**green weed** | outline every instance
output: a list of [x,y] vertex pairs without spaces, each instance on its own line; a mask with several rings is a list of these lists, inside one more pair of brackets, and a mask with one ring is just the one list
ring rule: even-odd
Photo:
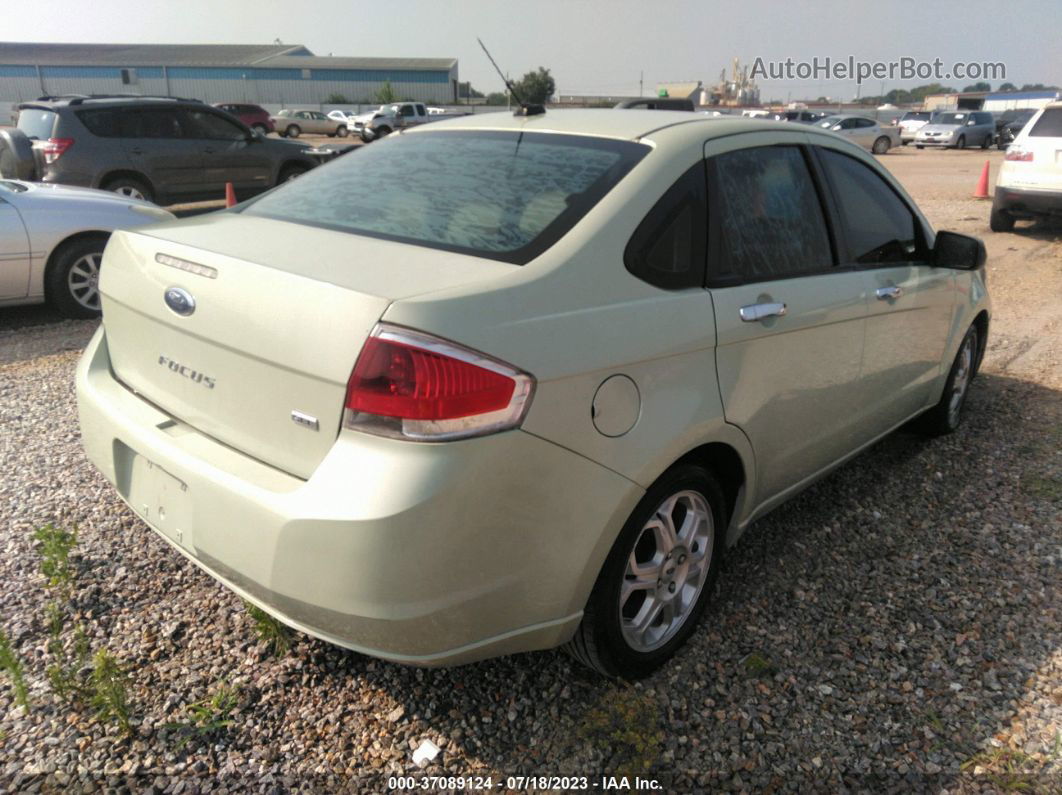
[[10,679],[15,700],[27,713],[29,710],[28,690],[25,681],[22,663],[4,631],[0,630],[0,670],[4,671]]
[[245,602],[246,609],[254,621],[255,631],[259,639],[267,644],[274,656],[284,656],[291,648],[291,632],[289,628],[272,616],[253,604]]

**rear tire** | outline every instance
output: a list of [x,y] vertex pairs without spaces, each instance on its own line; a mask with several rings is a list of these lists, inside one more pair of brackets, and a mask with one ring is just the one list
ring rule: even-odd
[[951,433],[958,428],[962,420],[962,412],[971,382],[976,373],[979,348],[979,335],[976,326],[971,326],[964,337],[948,375],[940,402],[917,419],[917,429],[928,436],[938,436]]
[[154,195],[152,190],[143,182],[135,178],[122,176],[109,180],[104,184],[103,189],[117,193],[128,198],[145,200],[150,202],[154,201]]
[[919,150],[923,150],[925,146],[921,145],[916,145],[916,149]]
[[107,242],[107,237],[90,237],[64,243],[56,252],[46,275],[46,293],[48,301],[61,315],[72,318],[88,318],[100,316],[101,312],[98,284],[102,254]]
[[301,128],[297,125],[293,124],[288,126],[285,130],[285,136],[292,138],[298,138],[301,133]]
[[337,128],[336,135],[341,138],[344,138],[348,136],[349,131],[347,127],[342,125]]
[[955,149],[965,149],[965,136],[960,136],[956,142]]
[[981,146],[982,150],[987,150],[990,146],[992,142],[992,135],[986,135],[983,141]]
[[711,474],[701,466],[683,464],[670,469],[648,490],[623,527],[598,576],[577,631],[565,648],[575,659],[606,676],[633,679],[647,675],[671,657],[693,632],[707,604],[720,566],[725,538],[726,511],[722,490]]
[[1013,231],[1015,224],[1015,218],[1004,210],[992,208],[990,215],[990,229],[994,232],[1009,232]]
[[872,147],[872,153],[879,155],[887,153],[890,147],[890,141],[886,136],[882,136],[876,139]]
[[252,125],[251,129],[263,136],[267,135],[269,131],[265,124],[257,123]]

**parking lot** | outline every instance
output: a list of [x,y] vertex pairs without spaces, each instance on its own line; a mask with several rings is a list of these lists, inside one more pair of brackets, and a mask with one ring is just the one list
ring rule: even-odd
[[[173,793],[216,788],[370,792],[388,790],[390,775],[491,776],[496,790],[524,790],[518,776],[588,777],[588,789],[599,789],[601,776],[636,772],[668,791],[976,791],[1018,787],[1043,793],[1062,789],[1062,322],[1062,227],[1022,224],[1010,235],[988,231],[989,202],[971,197],[985,159],[996,175],[1002,151],[916,151],[908,146],[881,157],[936,227],[981,236],[987,245],[994,315],[982,374],[972,387],[965,424],[952,436],[931,440],[897,432],[753,526],[726,560],[716,595],[699,630],[675,660],[635,686],[597,679],[558,651],[517,656],[452,669],[420,670],[373,660],[297,634],[288,652],[276,654],[260,639],[240,599],[185,561],[143,525],[83,456],[79,437],[72,373],[97,321],[63,321],[44,306],[0,310],[0,608],[3,627],[25,662],[32,710],[27,714],[0,689],[0,776],[16,791],[50,791],[94,785]],[[127,669],[132,736],[54,700],[45,680],[48,594],[31,533],[48,522],[78,530],[74,605],[94,647],[107,647]],[[190,705],[207,702],[223,687],[234,699],[213,731],[182,731]],[[442,752],[423,772],[412,763],[411,752],[427,738]]]

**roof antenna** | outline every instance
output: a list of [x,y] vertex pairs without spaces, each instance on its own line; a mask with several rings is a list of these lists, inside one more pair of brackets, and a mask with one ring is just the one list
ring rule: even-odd
[[477,37],[477,41],[498,73],[506,87],[519,104],[519,108],[514,112],[513,116],[531,116],[544,114],[546,111],[543,104],[527,103],[522,100],[511,81],[508,80],[487,49],[482,40]]

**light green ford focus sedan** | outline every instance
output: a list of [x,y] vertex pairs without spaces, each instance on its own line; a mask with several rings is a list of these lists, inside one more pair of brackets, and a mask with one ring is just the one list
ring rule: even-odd
[[726,549],[752,521],[912,418],[930,434],[953,431],[984,350],[990,315],[980,240],[933,230],[901,187],[869,154],[836,136],[807,127],[656,111],[594,110],[472,116],[389,137],[231,210],[112,235],[102,269],[103,322],[77,370],[79,407],[85,451],[135,512],[175,548],[234,591],[293,627],[359,652],[405,663],[440,666],[565,644],[578,659],[609,675],[642,676],[669,658],[696,628]]

